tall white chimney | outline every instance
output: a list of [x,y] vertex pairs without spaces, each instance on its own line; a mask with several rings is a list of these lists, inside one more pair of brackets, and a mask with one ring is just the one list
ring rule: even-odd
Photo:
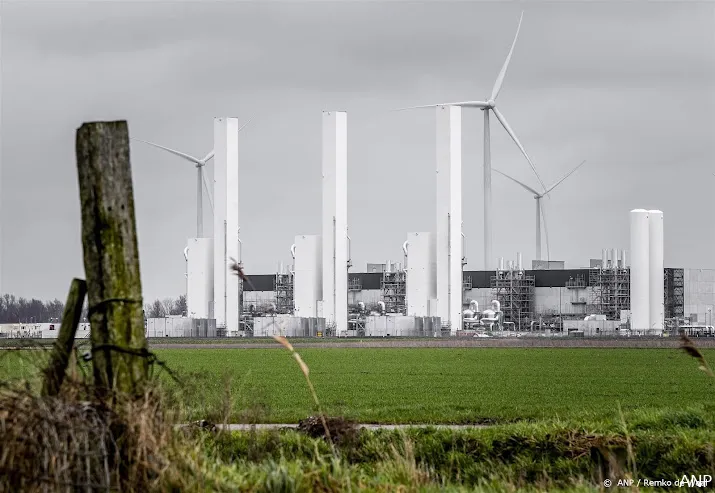
[[663,331],[664,325],[664,245],[663,212],[658,210],[648,210],[649,218],[649,244],[650,248],[649,257],[649,297],[650,329]]

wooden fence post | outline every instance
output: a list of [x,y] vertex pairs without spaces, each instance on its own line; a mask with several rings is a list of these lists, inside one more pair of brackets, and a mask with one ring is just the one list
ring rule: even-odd
[[125,393],[136,396],[143,394],[148,374],[149,361],[142,314],[143,307],[130,160],[128,127],[126,121],[84,123],[76,132],[76,153],[82,217],[82,236],[91,328],[92,358],[95,383],[100,391]]
[[45,376],[43,384],[43,395],[50,396],[56,396],[59,392],[61,386],[64,379],[66,370],[73,347],[77,328],[80,320],[87,289],[86,281],[79,279],[73,279],[70,288],[63,314],[58,336],[53,348],[49,363],[45,371]]

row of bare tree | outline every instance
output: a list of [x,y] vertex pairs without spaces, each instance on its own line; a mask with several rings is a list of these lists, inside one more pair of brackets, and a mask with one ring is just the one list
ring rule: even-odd
[[[64,308],[64,303],[58,299],[50,301],[44,301],[34,298],[28,299],[10,294],[0,295],[0,323],[45,323],[60,322]],[[153,303],[144,305],[145,318],[160,318],[170,315],[186,315],[187,311],[186,295],[182,295],[177,298],[166,298],[162,300],[157,299]],[[86,301],[80,321],[87,321],[87,306]]]

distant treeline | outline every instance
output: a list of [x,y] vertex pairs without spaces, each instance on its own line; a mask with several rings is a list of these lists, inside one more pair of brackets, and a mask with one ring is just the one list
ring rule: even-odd
[[[0,297],[0,323],[45,323],[60,322],[64,308],[64,303],[57,299],[50,301],[44,301],[34,298],[28,299],[10,294],[5,294]],[[169,315],[185,315],[187,310],[186,296],[183,295],[176,299],[171,298],[159,299],[150,304],[146,304],[144,308],[146,318],[160,318]],[[87,321],[87,302],[82,313],[81,321]]]

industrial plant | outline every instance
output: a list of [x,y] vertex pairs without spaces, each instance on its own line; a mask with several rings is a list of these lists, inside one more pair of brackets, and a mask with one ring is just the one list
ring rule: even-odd
[[[629,215],[631,234],[629,249],[603,249],[600,258],[590,259],[584,268],[566,270],[563,262],[551,261],[547,243],[548,260],[535,259],[527,270],[518,251],[512,259],[494,258],[493,270],[465,271],[461,189],[461,109],[457,106],[437,106],[436,221],[433,231],[406,233],[402,261],[368,264],[364,272],[353,272],[347,217],[347,116],[345,112],[322,112],[322,232],[298,235],[289,247],[293,262],[268,275],[251,275],[249,284],[231,272],[231,261],[242,262],[238,215],[238,120],[230,118],[215,118],[215,167],[213,191],[214,238],[192,238],[185,249],[188,311],[187,316],[147,320],[148,337],[261,337],[279,335],[298,337],[482,337],[533,334],[561,336],[645,335],[662,336],[676,330],[710,333],[712,301],[715,272],[665,268],[663,262],[664,241],[663,212],[636,208]],[[534,191],[537,198],[537,241],[540,248],[543,209],[538,202],[543,195]]]
[[[370,265],[361,273],[353,269],[348,224],[348,128],[346,111],[322,111],[322,194],[321,231],[298,232],[289,248],[293,262],[270,273],[250,276],[250,283],[235,274],[232,265],[243,266],[240,232],[239,195],[241,152],[238,118],[214,117],[214,149],[201,159],[150,142],[140,141],[164,150],[197,165],[197,236],[181,246],[186,262],[187,313],[183,316],[147,320],[148,337],[259,337],[277,335],[300,337],[388,337],[399,336],[446,337],[481,337],[534,334],[561,336],[661,336],[683,331],[697,335],[712,334],[712,309],[715,305],[715,271],[664,267],[664,212],[637,208],[615,220],[630,223],[630,244],[625,248],[602,248],[600,258],[584,258],[583,268],[566,269],[563,261],[552,261],[543,198],[584,164],[585,160],[553,185],[545,186],[525,149],[495,103],[503,83],[521,25],[521,18],[513,42],[490,95],[483,100],[407,107],[432,109],[436,124],[435,186],[436,200],[435,222],[430,231],[408,232],[402,245],[403,259]],[[533,194],[536,201],[536,256],[528,269],[516,247],[507,257],[492,256],[492,191],[489,116],[492,112],[531,167],[542,188],[537,190],[500,171],[494,170]],[[477,109],[484,112],[484,237],[482,270],[466,270],[462,216],[462,110]],[[213,217],[213,235],[206,238],[203,226],[204,191]],[[203,169],[213,159],[213,183],[208,182]],[[541,258],[542,227],[546,242],[546,259]]]
[[[570,336],[617,335],[663,335],[675,330],[711,332],[712,321],[703,312],[714,305],[715,272],[665,268],[663,262],[663,212],[641,209],[630,211],[630,259],[625,249],[603,249],[600,259],[591,259],[586,268],[566,270],[563,262],[552,261],[543,198],[585,163],[579,165],[547,189],[521,142],[496,106],[523,20],[522,14],[510,49],[489,97],[483,100],[418,106],[403,109],[432,108],[436,119],[436,148],[435,165],[436,221],[433,231],[407,232],[402,261],[368,265],[365,272],[352,272],[347,215],[347,113],[328,111],[322,113],[322,196],[321,231],[297,235],[291,248],[292,264],[268,275],[252,275],[250,286],[229,270],[231,258],[241,263],[238,210],[239,128],[236,118],[216,118],[214,124],[214,151],[202,160],[183,156],[198,165],[197,199],[201,202],[201,187],[206,185],[200,170],[213,155],[215,168],[213,190],[214,238],[193,238],[186,249],[188,317],[172,320],[147,320],[147,335],[157,337],[196,334],[255,337],[277,335],[311,337],[463,336],[486,337],[502,334],[552,334]],[[533,194],[536,201],[536,258],[529,270],[523,265],[521,252],[511,259],[492,257],[492,193],[489,113],[494,115],[531,167],[543,190],[536,190],[506,174],[495,170]],[[465,272],[464,237],[462,230],[462,109],[480,109],[484,115],[484,225],[483,270]],[[545,234],[547,258],[543,261],[541,254],[542,226]],[[200,219],[197,228],[201,237]]]

